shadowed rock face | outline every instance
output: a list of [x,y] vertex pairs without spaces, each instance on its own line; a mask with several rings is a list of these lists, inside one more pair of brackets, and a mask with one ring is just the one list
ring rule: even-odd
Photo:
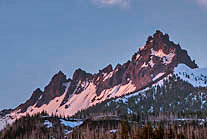
[[[168,74],[173,71],[176,66],[181,63],[185,64],[191,68],[197,68],[198,66],[191,59],[188,55],[186,50],[181,49],[180,45],[178,45],[169,40],[169,34],[164,34],[158,30],[153,36],[149,36],[144,47],[140,48],[138,52],[134,54],[130,60],[123,64],[119,64],[113,69],[112,65],[107,66],[101,70],[99,70],[99,73],[93,74],[88,73],[78,68],[74,73],[72,79],[67,80],[65,75],[61,71],[53,77],[48,86],[46,86],[43,93],[40,89],[35,91],[30,99],[25,103],[20,105],[17,109],[21,109],[24,113],[28,107],[33,105],[37,102],[36,107],[40,107],[44,104],[47,104],[56,97],[62,96],[66,88],[62,83],[70,82],[70,85],[62,102],[61,106],[65,104],[73,94],[79,94],[87,88],[90,83],[94,84],[96,88],[96,94],[99,96],[104,89],[109,89],[114,87],[118,85],[125,85],[131,82],[136,88],[136,90],[140,90],[140,89],[153,83],[156,78],[157,74],[163,73],[163,76]],[[43,96],[40,98],[41,94]]]
[[174,44],[173,42],[169,40],[169,38],[168,34],[163,35],[163,33],[159,31],[156,31],[156,32],[153,36],[149,36],[145,46],[139,49],[139,51],[133,55],[131,61],[129,61],[122,65],[118,64],[114,70],[112,72],[112,68],[105,67],[107,68],[104,69],[109,69],[107,73],[113,72],[112,76],[104,81],[102,74],[103,74],[102,70],[98,73],[99,80],[96,80],[98,78],[95,76],[95,83],[97,87],[97,94],[99,95],[103,90],[108,89],[120,84],[123,85],[127,84],[131,81],[136,87],[136,91],[142,88],[152,82],[155,77],[160,73],[169,73],[173,71],[176,66],[180,63],[183,63],[187,65],[191,68],[195,68],[199,67],[195,64],[195,62],[191,60],[187,53],[187,51],[182,49],[179,45]]
[[[98,81],[95,77],[94,84],[96,84],[97,88],[96,94],[97,93],[99,96],[100,94],[103,90],[111,88],[122,83],[122,77],[126,70],[127,70],[129,64],[129,60],[128,62],[122,65],[118,64],[115,68],[114,70],[108,70],[108,72],[99,72],[98,77]],[[104,75],[105,74],[107,75]]]
[[38,100],[43,93],[40,89],[39,87],[38,89],[37,89],[33,92],[31,98],[30,96],[30,100],[29,98],[24,104],[19,105],[16,109],[21,109],[21,112],[26,112],[27,108],[34,105]]
[[72,80],[75,82],[76,80],[76,82],[81,81],[90,80],[92,78],[92,74],[88,73],[87,73],[81,69],[78,69],[74,72]]
[[15,110],[21,110],[21,112],[26,112],[27,108],[36,104],[36,107],[40,107],[45,104],[47,104],[56,97],[57,97],[61,96],[64,92],[66,87],[62,84],[67,82],[70,80],[67,80],[65,75],[60,71],[55,75],[53,76],[49,84],[45,87],[44,92],[39,89],[39,88],[37,89],[33,92],[31,97],[24,103],[18,106]]
[[62,84],[68,82],[68,80],[67,80],[65,75],[61,72],[61,71],[57,73],[52,79],[49,84],[45,87],[42,98],[39,100],[38,101],[36,105],[37,107],[41,107],[43,104],[47,104],[56,97],[57,97],[61,96],[64,92],[66,88],[66,87]]

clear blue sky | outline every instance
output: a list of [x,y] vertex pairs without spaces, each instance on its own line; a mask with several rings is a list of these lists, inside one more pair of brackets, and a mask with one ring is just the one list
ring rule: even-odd
[[42,89],[50,80],[54,74],[61,70],[69,77],[71,77],[75,69],[80,68],[92,73],[96,72],[111,63],[114,66],[119,63],[124,63],[145,43],[147,36],[153,34],[157,28],[170,35],[170,39],[180,44],[183,48],[187,49],[192,58],[196,60],[200,67],[207,67],[207,33],[207,0],[0,0],[0,109],[7,108],[13,108],[23,102],[31,96],[33,90],[39,87]]

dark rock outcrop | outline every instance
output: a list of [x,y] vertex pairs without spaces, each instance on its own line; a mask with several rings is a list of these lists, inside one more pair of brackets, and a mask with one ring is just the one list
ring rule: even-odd
[[66,88],[63,84],[64,83],[68,82],[68,80],[67,80],[65,75],[60,71],[52,78],[52,79],[49,84],[45,87],[44,92],[42,97],[38,102],[36,106],[39,107],[40,107],[44,104],[47,104],[56,97],[57,97],[61,96],[64,92]]
[[32,97],[31,95],[30,99],[28,99],[25,103],[20,105],[16,108],[18,111],[20,108],[22,113],[26,112],[27,108],[34,105],[38,100],[38,98],[39,100],[42,94],[43,96],[43,93],[40,88],[38,88],[32,93]]
[[79,68],[80,69],[78,69],[74,72],[72,80],[70,80],[70,85],[66,94],[60,106],[64,105],[68,100],[72,94],[77,94],[81,93],[87,86],[89,81],[90,82],[93,78],[93,75],[89,73],[88,73],[83,70]]
[[92,74],[88,73],[87,73],[81,69],[80,68],[78,69],[74,72],[72,80],[77,82],[80,81],[90,80],[92,78]]
[[[118,64],[113,71],[112,68],[107,68],[111,70],[107,70],[107,72],[103,72],[107,75],[103,76],[98,76],[99,78],[98,82],[95,82],[96,86],[97,86],[97,90],[96,92],[99,96],[101,92],[106,89],[113,88],[113,87],[122,83],[122,78],[124,77],[122,77],[124,73],[128,67],[129,61],[128,62],[122,65]],[[100,74],[98,75],[104,75],[102,71],[98,73]]]

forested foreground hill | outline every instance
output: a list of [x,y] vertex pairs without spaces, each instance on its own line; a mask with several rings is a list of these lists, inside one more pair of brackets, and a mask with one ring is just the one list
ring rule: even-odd
[[[199,111],[194,113],[182,113],[175,115],[172,113],[164,113],[156,114],[156,113],[136,115],[131,114],[119,116],[115,115],[95,116],[89,119],[85,119],[84,122],[76,119],[67,118],[63,118],[55,116],[51,117],[44,114],[37,114],[33,116],[25,116],[14,122],[13,126],[8,126],[0,132],[0,139],[204,139],[207,135],[207,128],[206,119],[203,118],[207,116],[207,112],[200,115]],[[163,117],[175,117],[179,115],[180,118],[168,120]],[[155,120],[159,117],[163,118],[160,120]],[[192,118],[196,116],[198,118]]]
[[0,139],[63,139],[67,137],[67,134],[71,132],[72,128],[73,128],[83,123],[81,120],[76,120],[54,115],[50,116],[44,112],[43,112],[31,116],[27,115],[17,120],[11,125],[7,125],[0,133]]
[[199,121],[193,121],[189,122],[182,120],[184,121],[176,121],[172,122],[166,121],[154,122],[146,121],[142,123],[141,122],[126,120],[113,120],[113,121],[105,119],[106,120],[89,120],[79,127],[77,127],[74,131],[69,134],[68,133],[68,138],[71,139],[204,139],[207,135],[207,129],[206,125],[199,125]]

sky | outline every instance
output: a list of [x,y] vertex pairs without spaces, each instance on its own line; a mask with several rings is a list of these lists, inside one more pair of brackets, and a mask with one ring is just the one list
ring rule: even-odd
[[207,0],[0,0],[0,109],[14,108],[28,99],[36,88],[44,89],[51,79],[59,70],[63,71],[68,78],[71,78],[75,69],[80,68],[91,73],[96,73],[110,63],[115,67],[118,63],[122,64],[131,58],[131,57],[146,41],[148,36],[153,34],[158,29],[169,34],[171,40],[181,45],[181,47],[187,50],[192,59],[195,59],[200,67],[207,67],[207,54]]

